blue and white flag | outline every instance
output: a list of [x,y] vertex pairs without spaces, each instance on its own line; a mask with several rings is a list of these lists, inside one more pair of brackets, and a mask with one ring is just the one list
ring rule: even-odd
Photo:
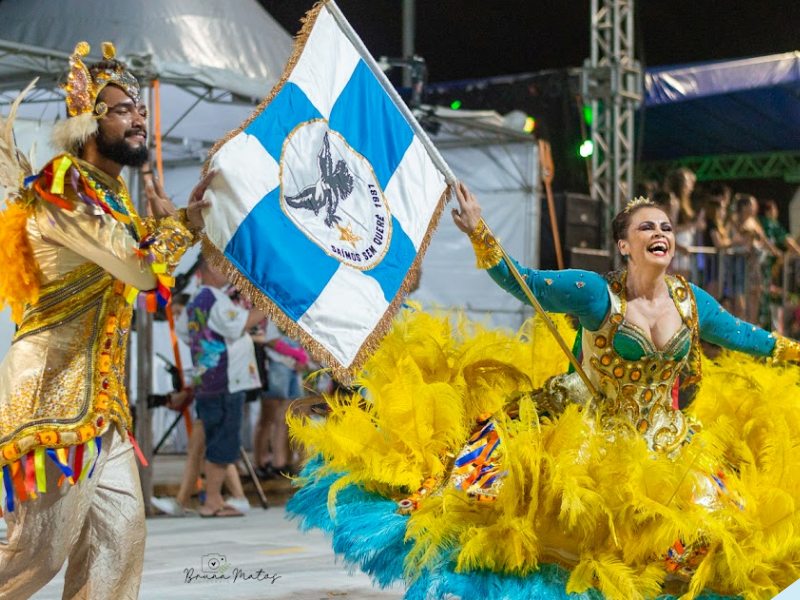
[[208,165],[219,172],[208,190],[213,204],[206,218],[206,252],[257,305],[266,310],[288,334],[302,342],[316,358],[344,377],[359,367],[381,340],[415,275],[445,202],[452,175],[420,127],[332,0],[318,4],[309,12],[283,77],[254,114],[215,149]]

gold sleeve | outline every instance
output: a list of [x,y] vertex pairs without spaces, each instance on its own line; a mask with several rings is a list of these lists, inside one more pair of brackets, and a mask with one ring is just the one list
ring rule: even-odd
[[480,269],[488,269],[495,266],[500,263],[503,258],[502,252],[496,240],[490,231],[486,226],[484,221],[481,219],[476,227],[468,234],[476,256],[476,266]]
[[794,340],[787,338],[776,333],[773,333],[776,341],[772,351],[771,357],[773,361],[778,363],[789,362],[800,363],[800,343]]
[[[126,226],[105,213],[98,212],[91,206],[81,203],[72,210],[66,210],[45,202],[37,202],[35,215],[37,224],[43,238],[67,249],[76,256],[76,260],[84,259],[94,263],[106,270],[116,278],[138,289],[148,290],[156,288],[157,279],[133,236]],[[62,263],[73,262],[62,253],[54,253],[51,259]],[[54,270],[61,271],[58,265],[53,265]],[[41,262],[43,257],[37,255],[37,260]],[[43,270],[49,266],[41,263]]]
[[167,265],[167,271],[171,273],[177,266],[184,253],[199,240],[199,235],[191,230],[184,208],[174,215],[150,221],[151,233],[139,244],[145,252],[150,254],[153,262]]

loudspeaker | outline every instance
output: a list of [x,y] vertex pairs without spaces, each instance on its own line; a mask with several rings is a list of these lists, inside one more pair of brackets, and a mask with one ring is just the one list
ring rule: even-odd
[[601,229],[601,217],[600,202],[587,195],[582,194],[564,193],[565,217],[566,221],[565,225],[564,246],[568,248],[602,248]]
[[[565,260],[569,262],[569,249],[574,247],[579,248],[599,248],[604,245],[601,233],[601,216],[600,203],[587,195],[568,192],[554,194],[555,212]],[[540,265],[541,269],[556,269],[556,260],[550,220],[546,199],[543,197],[541,206]]]
[[574,247],[569,249],[569,268],[589,270],[604,275],[613,269],[612,258],[607,250],[584,248],[576,248]]

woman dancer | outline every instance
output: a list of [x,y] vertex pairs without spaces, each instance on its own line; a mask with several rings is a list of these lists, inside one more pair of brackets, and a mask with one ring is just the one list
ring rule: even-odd
[[[446,322],[418,312],[399,323],[367,366],[361,380],[366,397],[331,398],[332,414],[324,424],[294,421],[291,433],[319,457],[308,464],[299,491],[289,507],[307,525],[332,532],[334,549],[384,584],[404,578],[409,598],[560,598],[575,592],[586,598],[653,598],[672,592],[698,597],[770,598],[800,577],[800,549],[794,541],[800,518],[793,506],[800,493],[800,480],[790,466],[800,459],[798,371],[732,355],[713,364],[700,357],[700,339],[782,364],[800,358],[798,344],[733,318],[702,289],[666,273],[675,250],[673,227],[666,214],[649,200],[631,202],[614,220],[614,237],[627,268],[604,277],[587,271],[519,271],[545,310],[575,314],[580,324],[577,342],[588,383],[575,373],[556,375],[552,345],[538,333],[533,348],[523,340],[464,326],[456,338]],[[525,302],[525,297],[481,217],[479,204],[463,185],[457,192],[460,208],[453,216],[457,226],[470,236],[479,263],[497,283]],[[680,388],[699,390],[688,408],[679,408]],[[543,370],[555,375],[542,383]]]

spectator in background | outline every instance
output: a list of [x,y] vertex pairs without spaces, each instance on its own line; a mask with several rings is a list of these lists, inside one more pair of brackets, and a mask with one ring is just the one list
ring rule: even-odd
[[754,196],[747,194],[737,194],[734,199],[735,205],[735,213],[733,219],[733,243],[743,254],[743,260],[736,261],[737,293],[736,301],[737,315],[752,323],[756,323],[760,313],[760,302],[764,285],[762,270],[762,265],[768,254],[779,255],[780,253],[776,246],[767,239],[762,226],[757,217],[758,205]]
[[[205,450],[205,433],[202,421],[198,418],[193,421],[191,434],[188,438],[186,463],[177,497],[151,497],[151,504],[164,514],[175,517],[186,516],[193,495],[201,489],[199,477],[203,471]],[[225,503],[242,513],[249,512],[250,506],[244,492],[237,468],[232,464],[227,466],[224,480],[224,484],[231,496],[225,499]],[[185,309],[191,298],[189,294],[183,293],[173,297],[172,306],[176,324],[176,333],[187,346],[191,345]],[[187,404],[193,401],[194,390],[190,387],[170,394],[169,408],[181,412]],[[231,292],[229,295],[233,301],[243,305],[244,298],[240,298],[237,290],[230,288]],[[202,265],[202,261],[198,261],[197,270]],[[200,270],[201,283],[202,285],[202,270]],[[245,308],[251,308],[248,303]]]
[[677,199],[677,219],[673,220],[675,224],[675,236],[676,252],[672,265],[673,271],[690,279],[691,273],[692,260],[688,249],[698,243],[698,234],[705,229],[705,224],[692,206],[692,195],[696,182],[696,176],[690,169],[683,167],[667,173],[664,184],[665,191],[669,193],[672,198]]
[[264,320],[266,314],[256,309],[248,310],[234,303],[222,289],[228,285],[225,276],[203,260],[199,270],[203,284],[186,307],[188,333],[195,372],[195,392],[197,413],[205,433],[205,449],[206,497],[198,512],[202,517],[219,517],[242,516],[241,512],[226,502],[222,496],[222,484],[229,466],[234,464],[238,457],[241,444],[241,429],[245,391],[260,387],[253,343],[247,332]]
[[776,331],[782,335],[784,331],[783,303],[783,279],[784,253],[789,252],[800,254],[800,246],[789,234],[779,221],[779,211],[777,203],[772,198],[760,202],[761,214],[759,220],[766,238],[780,254],[770,253],[762,265],[762,269],[765,287],[763,291],[760,319],[762,327]]
[[[193,423],[191,435],[188,442],[186,463],[177,497],[153,497],[151,501],[152,505],[164,514],[175,517],[181,517],[186,516],[193,495],[200,490],[199,478],[203,468],[205,449],[205,433],[201,419],[196,419]],[[250,506],[244,492],[238,472],[234,464],[229,464],[226,469],[224,484],[232,496],[225,499],[225,503],[242,513],[249,512]],[[180,410],[192,392],[188,388],[170,395],[169,409]]]
[[304,396],[301,374],[308,369],[308,355],[299,344],[283,334],[274,323],[270,320],[265,336],[268,365],[268,388],[261,401],[261,412],[256,429],[254,443],[254,456],[258,466],[257,473],[261,479],[269,479],[277,477],[281,474],[294,474],[288,436],[288,427],[286,421],[286,414],[291,402]]
[[717,182],[711,184],[708,189],[708,195],[719,203],[722,217],[724,222],[728,224],[730,217],[730,207],[732,195],[732,191],[730,187],[723,183]]
[[726,220],[726,207],[721,197],[709,194],[704,205],[706,227],[703,233],[703,246],[713,246],[717,252],[716,256],[710,258],[706,264],[705,290],[718,299],[726,295],[724,282],[720,280],[720,270],[724,271],[726,280],[729,279],[727,273],[731,265],[725,252],[732,246],[732,241]]
[[790,318],[788,328],[788,336],[795,339],[800,339],[800,298],[797,294],[793,294],[790,298],[788,307],[790,314]]
[[661,187],[656,180],[649,179],[647,180],[641,181],[636,184],[636,191],[633,197],[644,197],[655,201],[655,197]]

